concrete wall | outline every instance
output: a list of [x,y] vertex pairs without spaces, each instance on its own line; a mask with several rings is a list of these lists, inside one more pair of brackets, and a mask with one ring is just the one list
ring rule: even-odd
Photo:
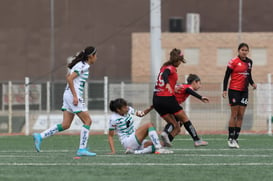
[[[32,81],[51,80],[64,80],[66,71],[66,58],[73,55],[88,45],[93,45],[97,46],[99,59],[91,69],[91,79],[102,79],[105,75],[109,76],[111,80],[126,80],[131,81],[132,62],[131,57],[132,44],[131,37],[132,33],[150,31],[150,0],[144,0],[54,0],[54,44],[55,46],[54,53],[55,60],[51,60],[51,15],[50,0],[0,0],[0,19],[1,23],[0,28],[0,81],[13,80],[24,80],[24,76],[29,76]],[[169,18],[176,17],[184,18],[184,29],[186,13],[200,13],[200,32],[234,32],[238,31],[238,0],[161,0],[162,4],[162,32],[169,32]],[[243,5],[243,13],[242,30],[245,32],[273,32],[273,27],[272,21],[273,15],[272,9],[273,5],[273,0],[246,0]],[[232,47],[236,47],[236,43],[230,42]],[[184,46],[187,44],[183,43],[179,46]],[[149,56],[145,57],[149,62]]]
[[[198,64],[194,65],[191,64],[191,60],[187,58],[187,54],[184,55],[188,63],[179,65],[178,72],[180,81],[184,81],[184,75],[191,73],[195,73],[201,76],[202,82],[221,82],[223,79],[227,63],[230,59],[237,55],[237,50],[239,42],[237,33],[201,33],[197,34],[179,33],[163,33],[162,38],[163,59],[158,61],[165,62],[169,57],[169,52],[174,48],[179,48],[183,50],[193,48],[199,49],[199,60]],[[268,73],[273,73],[273,62],[270,60],[273,55],[273,33],[242,33],[240,39],[240,40],[249,44],[250,50],[249,56],[251,59],[251,50],[257,48],[264,48],[266,51],[266,56],[265,65],[259,65],[259,60],[253,59],[253,68],[252,72],[254,81],[259,82],[266,82]],[[132,38],[133,43],[132,50],[132,78],[133,82],[150,82],[150,46],[149,33],[133,33]],[[217,53],[219,48],[228,48],[232,49],[233,56],[226,58],[226,64],[220,65],[217,61],[218,57]]]

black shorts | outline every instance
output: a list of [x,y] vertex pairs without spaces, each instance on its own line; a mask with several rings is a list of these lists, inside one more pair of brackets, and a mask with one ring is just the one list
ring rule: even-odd
[[154,93],[153,100],[153,104],[154,108],[158,113],[161,116],[163,116],[167,114],[175,114],[181,110],[182,110],[182,108],[178,103],[175,97],[176,96],[156,96]]
[[240,105],[241,106],[247,106],[248,102],[248,91],[241,91],[233,90],[229,89],[228,92],[229,102],[230,106]]

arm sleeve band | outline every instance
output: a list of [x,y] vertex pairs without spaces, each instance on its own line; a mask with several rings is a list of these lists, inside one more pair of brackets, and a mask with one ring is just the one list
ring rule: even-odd
[[252,86],[254,83],[254,82],[252,78],[252,74],[250,70],[249,74],[249,78],[248,76],[249,82]]
[[202,96],[197,93],[193,90],[189,88],[186,88],[186,93],[187,93],[201,100],[202,98]]
[[165,69],[162,75],[162,78],[165,84],[169,83],[168,77],[170,74],[170,70],[169,69]]
[[232,74],[232,69],[228,67],[227,67],[224,78],[223,85],[223,91],[227,91],[228,82],[231,72]]
[[[254,83],[253,78],[252,80],[252,75],[251,71],[252,73],[251,69],[249,69],[249,73],[248,80],[251,85],[255,84]],[[250,62],[252,68],[253,63],[251,59]]]

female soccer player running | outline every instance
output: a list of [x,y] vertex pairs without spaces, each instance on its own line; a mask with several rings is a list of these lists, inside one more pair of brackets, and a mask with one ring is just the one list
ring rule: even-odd
[[[164,149],[160,143],[159,138],[155,129],[151,123],[147,123],[141,126],[137,129],[135,128],[134,123],[133,115],[137,116],[142,117],[148,113],[152,108],[151,107],[143,111],[136,111],[132,107],[128,106],[127,101],[121,98],[110,101],[110,109],[113,113],[110,118],[109,125],[108,141],[111,151],[110,155],[116,153],[114,144],[114,140],[113,138],[116,130],[120,142],[126,151],[125,153],[140,154],[153,153],[160,154],[164,153],[165,154],[174,153],[170,150]],[[145,140],[146,136],[150,136],[150,140]]]
[[230,107],[231,109],[231,113],[229,121],[228,134],[228,146],[231,148],[239,148],[238,139],[241,128],[243,121],[244,114],[248,103],[248,88],[249,84],[255,89],[257,87],[252,78],[251,69],[252,71],[252,60],[247,57],[247,55],[249,52],[249,46],[245,43],[241,43],[238,47],[238,56],[228,62],[227,68],[225,74],[223,84],[223,91],[222,96],[225,98],[227,95],[227,87],[229,78],[231,77],[229,84],[228,94]]
[[[176,99],[180,105],[191,95],[201,100],[202,102],[207,103],[209,102],[209,99],[206,97],[200,95],[196,92],[201,86],[201,81],[199,77],[195,74],[190,74],[187,79],[187,84],[180,84],[175,86],[175,95]],[[196,131],[191,131],[190,134],[194,142],[194,146],[204,146],[208,145],[208,142],[201,140]],[[168,136],[170,141],[173,141],[173,137],[169,136],[171,131],[173,130],[173,125],[169,123],[165,126],[163,135],[164,134],[166,133]],[[186,125],[189,120],[189,119],[185,112],[182,110],[183,117],[183,121],[178,121],[180,120],[176,119],[178,122],[180,126],[182,126],[184,121]],[[195,130],[192,124],[191,129]],[[196,133],[194,134],[191,133]]]
[[82,51],[76,55],[70,64],[68,64],[69,71],[66,77],[67,83],[63,96],[63,104],[62,108],[63,114],[63,122],[52,127],[46,130],[41,133],[34,133],[33,135],[35,148],[37,152],[40,152],[40,145],[42,140],[57,133],[65,130],[69,128],[74,118],[75,114],[80,118],[83,123],[81,130],[80,139],[80,143],[79,148],[77,152],[77,156],[94,156],[97,154],[87,150],[87,144],[89,136],[89,131],[92,121],[90,116],[84,103],[83,96],[83,92],[86,81],[89,75],[89,69],[90,65],[94,63],[97,59],[96,52],[96,48],[89,46]]

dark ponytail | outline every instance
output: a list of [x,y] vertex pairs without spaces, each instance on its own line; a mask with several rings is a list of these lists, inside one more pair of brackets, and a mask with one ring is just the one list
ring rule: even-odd
[[87,47],[85,49],[78,53],[74,56],[73,57],[72,62],[68,64],[68,68],[72,69],[73,66],[79,62],[82,61],[83,63],[87,61],[88,60],[88,56],[91,55],[95,55],[96,53],[96,48],[91,46]]

